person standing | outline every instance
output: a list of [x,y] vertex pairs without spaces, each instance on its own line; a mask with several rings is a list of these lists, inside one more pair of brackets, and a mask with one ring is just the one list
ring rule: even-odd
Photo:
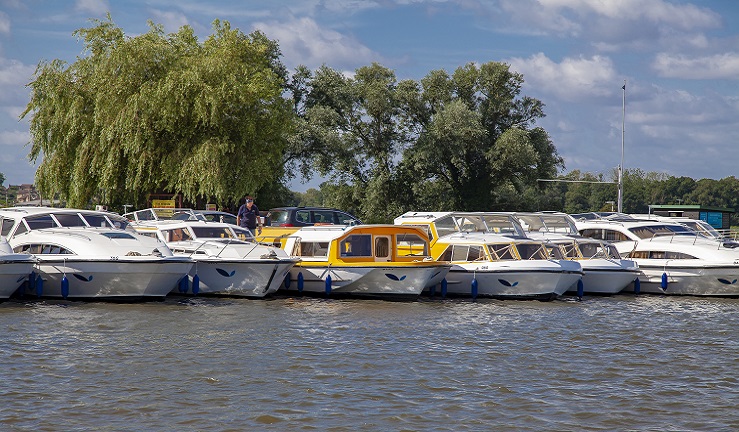
[[258,233],[261,234],[262,226],[259,210],[252,197],[251,196],[247,196],[244,204],[240,206],[237,215],[237,224],[242,227],[248,228],[253,232],[258,229]]

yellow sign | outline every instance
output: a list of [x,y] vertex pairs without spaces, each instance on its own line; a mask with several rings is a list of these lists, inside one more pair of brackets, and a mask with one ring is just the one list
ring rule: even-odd
[[153,200],[152,201],[152,207],[157,208],[175,208],[175,200],[167,200],[155,199]]
[[217,209],[217,208],[216,204],[206,204],[206,210],[211,211],[216,211]]

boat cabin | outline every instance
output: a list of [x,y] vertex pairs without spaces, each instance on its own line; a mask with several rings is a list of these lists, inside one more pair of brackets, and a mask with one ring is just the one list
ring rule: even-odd
[[322,226],[304,227],[285,239],[284,250],[290,255],[299,257],[304,261],[326,261],[349,262],[384,261],[417,261],[429,257],[428,237],[422,228],[409,226],[383,225],[359,225],[357,226]]

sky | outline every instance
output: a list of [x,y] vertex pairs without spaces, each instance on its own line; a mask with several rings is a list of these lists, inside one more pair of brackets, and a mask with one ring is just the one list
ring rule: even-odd
[[[162,25],[167,34],[189,24],[202,42],[211,34],[214,19],[225,20],[246,34],[258,29],[280,44],[283,62],[291,72],[300,64],[315,69],[324,64],[348,74],[375,61],[393,70],[398,79],[419,80],[435,69],[450,72],[469,63],[504,62],[525,78],[521,94],[542,100],[546,116],[536,123],[547,131],[565,164],[565,172],[578,170],[611,177],[623,159],[625,168],[702,179],[719,179],[739,174],[739,3],[732,0],[351,0],[267,0],[263,1],[215,0],[0,0],[0,170],[6,177],[6,184],[33,183],[36,165],[29,163],[29,118],[19,119],[29,100],[29,87],[38,63],[59,59],[71,64],[84,53],[82,44],[72,32],[92,25],[91,19],[104,19],[107,12],[128,37],[146,33],[149,20]],[[321,179],[295,180],[289,186],[300,192],[318,185]]]

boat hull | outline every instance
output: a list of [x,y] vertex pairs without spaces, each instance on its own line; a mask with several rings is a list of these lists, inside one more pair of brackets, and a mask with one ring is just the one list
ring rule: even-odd
[[[640,274],[638,267],[633,261],[625,260],[585,260],[579,261],[582,267],[583,273],[582,281],[583,283],[583,292],[587,294],[606,295],[613,295],[619,293],[635,280]],[[569,293],[577,293],[578,289],[577,282],[566,291]]]
[[[709,266],[689,266],[657,265],[637,261],[639,265],[640,273],[638,277],[639,281],[639,293],[669,295],[710,296],[723,297],[739,297],[739,265],[732,264]],[[623,292],[630,293],[635,293],[635,284],[632,283],[625,288]],[[666,275],[666,288],[662,288],[663,274]]]
[[[329,295],[334,297],[347,296],[355,297],[416,299],[433,278],[438,277],[440,271],[447,272],[450,266],[430,265],[411,265],[393,266],[378,265],[344,266],[306,265],[302,263],[294,266],[290,271],[289,282],[286,282],[285,292]],[[326,282],[330,275],[330,283]]]
[[[71,257],[67,259],[40,257],[35,269],[36,279],[28,282],[21,290],[24,295],[48,298],[62,298],[84,300],[161,300],[187,275],[193,264],[192,260],[176,257],[106,260]],[[65,276],[68,283],[68,293],[62,293],[62,280]],[[43,281],[39,287],[38,277]]]
[[189,274],[189,284],[187,290],[183,290],[181,285],[175,288],[171,293],[180,294],[195,294],[193,280],[197,274],[199,282],[197,295],[216,295],[240,297],[261,298],[274,293],[279,289],[290,269],[296,263],[298,259],[270,260],[243,260],[209,259],[197,259]]
[[20,258],[16,259],[12,257],[6,257],[0,258],[0,300],[8,299],[11,296],[27,281],[30,274],[33,271],[34,261],[30,256],[24,254],[24,258]]
[[477,292],[475,296],[500,299],[523,299],[552,300],[566,292],[567,288],[578,281],[582,275],[581,267],[577,262],[563,261],[557,261],[527,260],[478,264],[471,263],[453,265],[446,277],[447,281],[447,295],[459,297],[473,297],[473,280],[477,280]]

